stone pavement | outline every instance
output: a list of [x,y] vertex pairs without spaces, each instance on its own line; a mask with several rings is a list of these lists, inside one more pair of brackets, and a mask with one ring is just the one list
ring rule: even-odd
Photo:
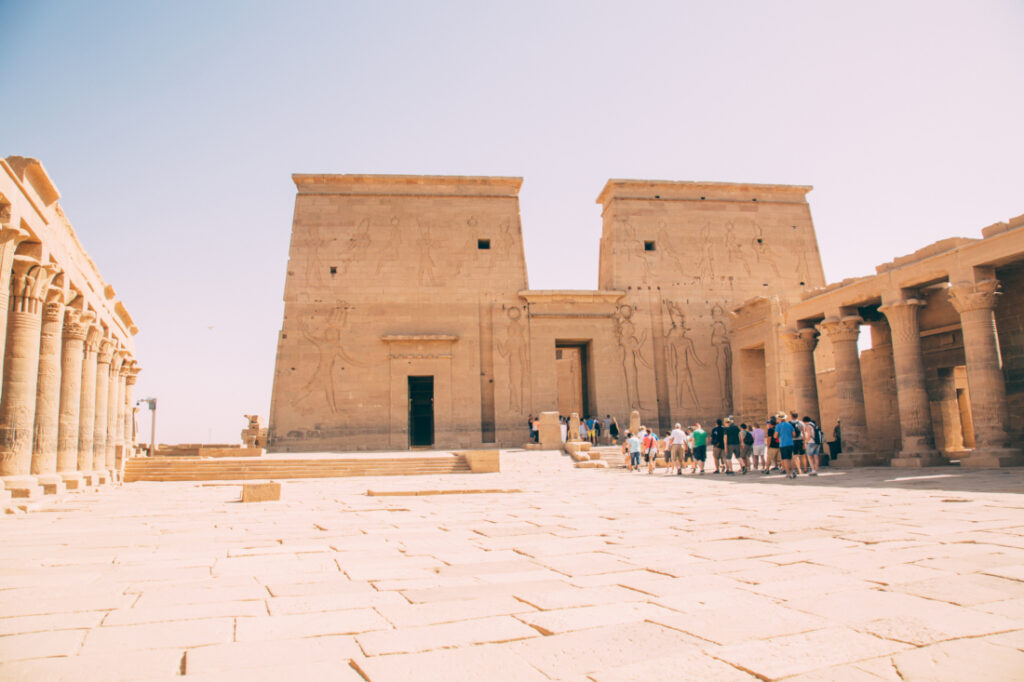
[[[44,511],[0,518],[0,680],[226,680],[644,680],[809,680],[1022,679],[1024,668],[1024,470],[854,470],[791,481],[762,475],[681,477],[571,468],[568,458],[553,453],[503,452],[503,473],[288,481],[279,503],[238,504],[239,484],[142,483],[66,496]],[[503,489],[504,493],[366,496],[367,489],[387,491]]]

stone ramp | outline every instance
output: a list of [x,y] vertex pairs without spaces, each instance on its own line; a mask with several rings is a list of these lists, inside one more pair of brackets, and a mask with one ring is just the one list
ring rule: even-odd
[[324,478],[340,477],[471,473],[471,467],[465,455],[449,453],[414,456],[404,452],[404,456],[356,456],[344,455],[309,457],[220,458],[212,459],[177,457],[132,458],[125,464],[124,482],[147,481],[193,481]]

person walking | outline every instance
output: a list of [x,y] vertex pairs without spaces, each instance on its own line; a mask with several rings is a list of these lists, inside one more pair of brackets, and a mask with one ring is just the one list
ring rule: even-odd
[[695,462],[694,472],[704,475],[706,466],[706,452],[707,434],[698,421],[694,426],[691,436],[693,447],[693,458]]
[[687,437],[680,424],[676,423],[674,428],[670,435],[671,451],[671,461],[676,473],[682,475],[684,452],[686,448]]
[[716,425],[712,430],[710,435],[711,439],[713,466],[714,464],[714,474],[722,473],[724,469],[722,462],[724,451],[724,436],[723,419],[716,419]]
[[803,416],[802,425],[804,433],[804,445],[806,453],[806,458],[810,467],[809,475],[813,476],[817,476],[819,463],[818,453],[820,445],[817,438],[817,426],[809,416]]
[[620,433],[616,418],[611,418],[611,423],[609,427],[609,434],[612,440],[612,444],[617,444]]
[[748,470],[752,470],[755,465],[753,459],[753,444],[754,442],[752,434],[746,422],[741,425],[741,454],[744,465],[744,469],[743,473],[746,474]]
[[640,438],[635,433],[627,432],[625,444],[629,454],[630,460],[629,471],[639,471],[639,466],[642,443]]
[[768,473],[766,453],[766,434],[765,429],[755,423],[752,433],[753,442],[752,446],[754,465],[759,472]]
[[778,422],[776,417],[772,416],[766,423],[767,455],[767,464],[765,474],[769,474],[771,470],[781,470],[780,448],[778,436],[776,429]]
[[775,431],[778,436],[780,447],[780,456],[784,471],[787,478],[796,478],[798,474],[793,469],[794,435],[795,429],[792,423],[787,420],[783,417],[775,427]]

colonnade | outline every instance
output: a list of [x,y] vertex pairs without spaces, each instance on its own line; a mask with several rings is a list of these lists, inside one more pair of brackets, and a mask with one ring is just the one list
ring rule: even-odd
[[[1021,452],[1010,447],[1007,425],[1008,416],[1005,379],[1001,366],[995,313],[999,284],[993,275],[951,283],[948,297],[961,320],[970,403],[976,438],[976,449],[960,461],[963,466],[991,467],[1021,464]],[[871,452],[867,442],[867,422],[858,341],[860,326],[865,321],[859,316],[838,314],[826,318],[813,327],[802,327],[782,334],[792,370],[795,397],[801,414],[819,414],[814,352],[818,337],[824,337],[831,343],[835,365],[835,411],[841,424],[843,453],[836,463],[847,466],[881,464],[878,454]],[[892,466],[928,466],[945,461],[937,450],[926,381],[918,313],[923,301],[901,290],[883,297],[879,311],[884,315],[891,330],[893,360],[902,447],[891,462]]]
[[14,497],[26,497],[104,483],[115,478],[122,460],[133,448],[132,389],[140,369],[126,343],[112,330],[112,321],[91,308],[57,264],[43,262],[17,247],[29,236],[13,228],[0,229],[0,337],[3,361],[0,391],[0,479]]

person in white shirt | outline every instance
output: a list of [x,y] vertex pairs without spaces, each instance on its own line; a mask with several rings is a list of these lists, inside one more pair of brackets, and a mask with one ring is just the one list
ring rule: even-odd
[[672,467],[678,475],[682,475],[683,459],[687,437],[680,424],[676,423],[674,428],[670,434],[671,438],[670,442]]

